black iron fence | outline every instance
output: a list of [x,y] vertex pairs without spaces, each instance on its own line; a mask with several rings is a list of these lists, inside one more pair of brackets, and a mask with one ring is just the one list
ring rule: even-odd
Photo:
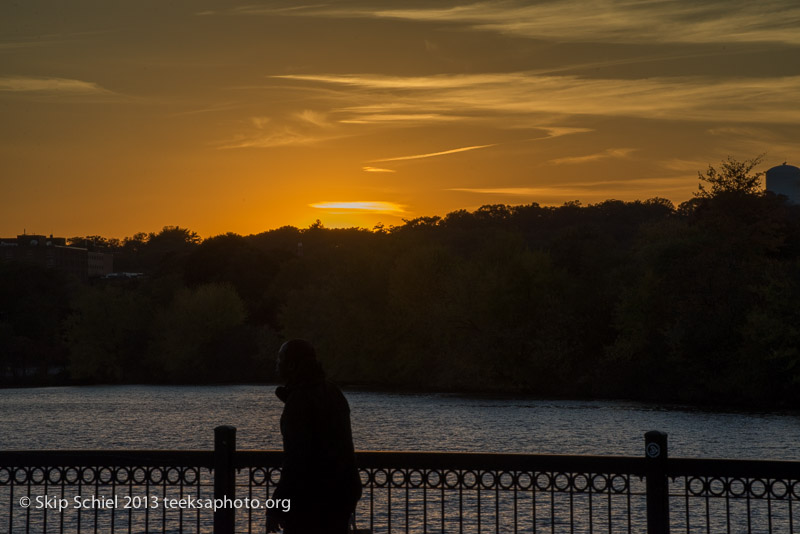
[[[647,433],[643,457],[449,453],[357,452],[364,493],[356,511],[356,528],[374,533],[584,533],[790,533],[796,532],[800,494],[800,462],[680,459],[668,459],[666,435],[656,432]],[[292,503],[271,498],[280,475],[282,454],[278,451],[236,451],[234,428],[221,426],[215,430],[215,451],[0,451],[0,532],[19,533],[265,533],[267,511],[271,508],[287,509]]]

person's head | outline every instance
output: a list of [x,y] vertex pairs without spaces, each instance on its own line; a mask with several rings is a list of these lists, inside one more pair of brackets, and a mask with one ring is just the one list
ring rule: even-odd
[[286,382],[290,382],[305,375],[315,373],[319,367],[317,363],[314,347],[308,341],[301,339],[293,339],[284,343],[279,350],[277,362],[277,371],[280,378]]

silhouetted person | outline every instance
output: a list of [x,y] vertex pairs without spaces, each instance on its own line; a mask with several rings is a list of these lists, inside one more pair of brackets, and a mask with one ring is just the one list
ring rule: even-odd
[[291,499],[290,512],[283,513],[278,510],[269,510],[267,532],[273,532],[281,525],[285,534],[310,534],[347,533],[349,519],[361,494],[361,482],[355,463],[348,402],[338,387],[327,381],[311,344],[305,340],[293,339],[283,344],[278,354],[278,374],[286,385],[276,388],[276,394],[285,404],[280,423],[284,449],[284,460],[281,476],[274,495],[275,499]]

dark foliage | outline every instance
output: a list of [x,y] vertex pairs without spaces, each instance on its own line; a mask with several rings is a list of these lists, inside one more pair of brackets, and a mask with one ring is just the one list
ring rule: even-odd
[[575,202],[558,207],[492,205],[439,217],[420,217],[397,227],[367,230],[286,227],[252,236],[226,234],[201,241],[189,230],[168,226],[159,234],[139,234],[120,243],[92,236],[94,246],[116,251],[117,264],[146,273],[146,278],[129,281],[101,281],[74,292],[48,273],[5,264],[0,281],[0,340],[6,378],[28,367],[45,371],[59,361],[77,381],[214,382],[272,380],[273,356],[282,339],[299,336],[312,340],[334,380],[378,386],[533,394],[543,396],[626,398],[702,403],[797,407],[800,397],[800,281],[800,208],[752,188],[752,167],[730,164],[705,175],[712,187],[677,209],[665,198],[634,202],[608,201],[584,207]]

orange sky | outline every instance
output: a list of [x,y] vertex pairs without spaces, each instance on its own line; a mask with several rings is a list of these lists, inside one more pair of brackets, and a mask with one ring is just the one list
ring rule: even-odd
[[291,2],[236,2],[219,0],[118,2],[36,0],[0,3],[0,177],[0,235],[7,237],[23,232],[122,237],[172,224],[187,227],[206,237],[229,231],[248,235],[287,224],[306,227],[319,217],[326,226],[398,224],[404,219],[495,203],[521,204],[668,197],[677,203],[689,198],[697,186],[697,171],[730,155],[742,160],[767,151],[764,168],[784,162],[800,164],[800,6],[794,0],[693,2],[689,1],[585,0],[449,2],[385,1],[378,8],[359,1],[303,5]]

